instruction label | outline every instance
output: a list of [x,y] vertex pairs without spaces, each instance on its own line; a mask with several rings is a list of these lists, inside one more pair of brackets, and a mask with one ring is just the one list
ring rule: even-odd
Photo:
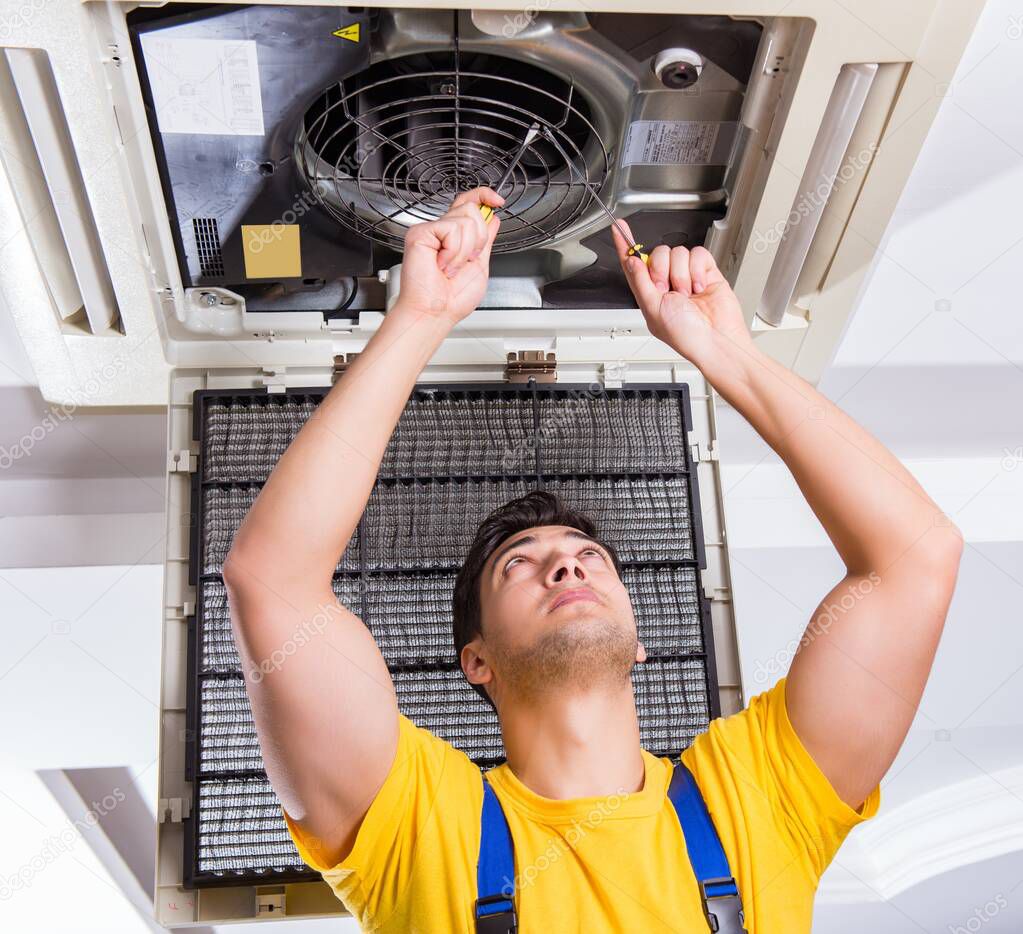
[[162,133],[260,136],[265,135],[256,40],[176,39],[143,33],[141,39],[159,127]]
[[631,122],[624,148],[622,165],[694,165],[727,164],[737,124],[712,121],[644,121]]

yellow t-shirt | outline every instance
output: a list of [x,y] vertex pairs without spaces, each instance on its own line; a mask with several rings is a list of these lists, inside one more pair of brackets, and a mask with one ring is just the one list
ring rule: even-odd
[[[667,796],[673,762],[644,751],[645,781],[641,791],[616,795],[565,800],[542,798],[523,785],[505,764],[487,773],[507,817],[514,845],[517,908],[520,934],[559,932],[709,932],[678,818]],[[783,679],[771,689],[753,697],[745,711],[715,721],[682,754],[704,797],[742,898],[748,934],[801,934],[809,931],[817,882],[851,828],[875,815],[880,804],[880,787],[873,789],[858,813],[842,801],[796,735],[787,716]],[[483,789],[479,769],[462,752],[401,715],[397,754],[390,772],[369,809],[348,858],[334,866],[322,863],[314,845],[285,814],[289,830],[303,859],[318,871],[367,932],[472,932]]]

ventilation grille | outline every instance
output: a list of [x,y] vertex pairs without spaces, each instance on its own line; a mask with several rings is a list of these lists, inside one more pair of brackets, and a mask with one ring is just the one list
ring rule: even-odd
[[[719,713],[708,607],[699,580],[704,560],[696,488],[686,440],[687,386],[648,386],[600,392],[589,387],[420,387],[409,401],[388,446],[364,515],[334,573],[333,590],[369,627],[391,671],[401,713],[455,745],[484,769],[504,760],[497,717],[464,681],[451,642],[451,595],[455,576],[478,524],[493,509],[531,489],[544,487],[595,518],[602,535],[618,549],[648,661],[634,669],[633,680],[643,746],[656,755],[678,755]],[[188,721],[195,726],[186,768],[194,789],[193,816],[186,822],[185,877],[194,886],[233,882],[319,878],[302,864],[288,836],[276,797],[267,783],[233,637],[221,570],[235,533],[275,463],[323,397],[321,392],[197,392],[194,409],[200,451],[194,504],[193,550],[198,606],[189,655],[193,661]]]
[[217,220],[210,217],[192,219],[193,230],[200,267],[201,276],[207,278],[223,277],[225,273]]
[[[535,64],[478,52],[462,53],[456,42],[453,50],[377,61],[366,70],[326,89],[307,111],[296,148],[296,165],[321,207],[358,235],[400,251],[408,226],[443,215],[457,193],[481,186],[496,187],[507,171],[501,228],[492,250],[497,253],[548,245],[582,216],[593,204],[593,191],[602,188],[610,165],[610,154],[591,120],[590,106],[574,84]],[[514,158],[533,125],[543,129],[526,147],[517,163]]]
[[[107,263],[106,254],[86,188],[85,179],[49,54],[41,49],[0,47],[0,169],[9,179],[21,218],[16,226],[10,221],[11,236],[3,244],[6,248],[17,231],[28,237],[54,311],[64,329],[108,337],[123,333],[118,302]],[[0,28],[6,38],[17,20],[8,16]],[[6,268],[16,264],[8,251],[3,259]],[[55,365],[44,354],[47,366]]]

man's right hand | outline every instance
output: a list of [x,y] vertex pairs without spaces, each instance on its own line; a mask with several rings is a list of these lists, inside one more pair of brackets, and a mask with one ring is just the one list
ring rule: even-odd
[[[671,248],[661,244],[651,251],[649,266],[636,256],[628,256],[629,245],[616,227],[611,227],[622,267],[651,333],[691,361],[707,375],[721,355],[737,351],[754,352],[754,347],[739,301],[718,268],[712,254],[701,245],[690,250],[682,246]],[[624,222],[620,222],[632,237],[631,231]]]
[[488,282],[490,252],[500,226],[496,213],[485,223],[480,210],[481,204],[496,208],[504,204],[504,198],[485,186],[458,195],[447,213],[437,220],[413,225],[406,233],[400,290],[395,308],[444,319],[453,324],[470,314],[482,300]]

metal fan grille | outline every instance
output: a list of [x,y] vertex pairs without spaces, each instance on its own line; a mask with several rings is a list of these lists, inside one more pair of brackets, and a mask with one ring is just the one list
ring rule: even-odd
[[473,56],[468,68],[456,46],[455,52],[381,62],[325,91],[306,114],[296,150],[299,168],[322,207],[346,227],[383,245],[400,250],[408,226],[440,217],[460,191],[497,184],[532,124],[537,123],[556,138],[557,146],[542,135],[531,143],[501,194],[506,198],[494,253],[521,250],[550,242],[586,212],[607,175],[610,154],[590,118],[589,106],[575,87],[535,65],[493,55]]
[[[390,668],[402,714],[458,747],[483,768],[502,760],[503,751],[498,721],[461,675],[451,640],[451,597],[455,575],[476,527],[490,510],[539,485],[595,517],[603,535],[617,547],[648,661],[634,670],[633,681],[643,747],[658,755],[678,754],[719,711],[708,606],[699,584],[703,558],[698,503],[686,437],[687,389],[678,386],[617,389],[506,387],[422,387],[409,400],[384,455],[382,468],[359,527],[338,563],[333,580],[334,594],[365,621]],[[221,570],[234,534],[278,458],[322,400],[322,391],[280,393],[203,391],[195,401],[199,455],[194,541],[198,610],[190,653],[193,663],[188,711],[193,730],[186,775],[194,784],[193,815],[186,824],[186,878],[194,885],[309,877],[289,839],[273,792],[267,782],[234,642]]]

